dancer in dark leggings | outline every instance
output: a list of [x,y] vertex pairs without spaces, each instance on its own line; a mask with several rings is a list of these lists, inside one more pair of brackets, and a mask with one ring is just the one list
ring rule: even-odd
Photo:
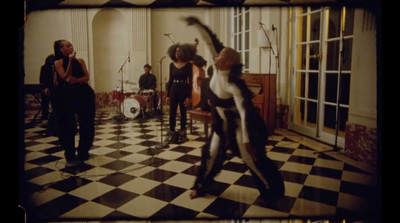
[[[67,162],[66,166],[71,167],[79,165],[84,161],[89,159],[89,151],[93,144],[95,132],[94,126],[95,110],[95,93],[88,83],[89,79],[89,74],[83,59],[77,58],[72,45],[68,40],[59,40],[55,42],[54,47],[56,60],[54,66],[57,73],[57,86],[55,92],[53,105],[58,120],[59,130],[59,138],[60,146],[65,150],[65,157]],[[77,125],[76,120],[77,116],[79,124],[79,145],[75,149],[75,137]]]
[[255,183],[265,203],[274,203],[284,195],[285,190],[283,181],[279,171],[273,162],[266,156],[267,130],[265,123],[252,102],[253,93],[249,89],[243,79],[240,78],[243,66],[240,62],[240,54],[231,48],[223,46],[209,28],[201,23],[196,17],[187,17],[186,22],[190,25],[194,25],[201,33],[204,37],[210,39],[213,44],[211,51],[215,56],[214,61],[214,65],[218,70],[213,74],[209,84],[213,123],[213,133],[210,140],[203,149],[202,154],[202,162],[193,189],[190,195],[192,199],[206,194],[208,189],[213,182],[216,175],[221,171],[226,156],[226,152],[229,148],[235,156],[241,157],[244,163],[249,168]]
[[[170,143],[182,143],[188,140],[186,136],[187,108],[191,103],[192,84],[193,80],[192,76],[193,70],[193,64],[190,62],[196,54],[196,48],[190,44],[174,44],[168,48],[167,52],[172,61],[169,67],[169,80],[167,86],[167,92],[166,103],[170,105],[169,132],[164,142],[164,146]],[[178,105],[180,109],[180,128],[179,132],[175,131],[177,111]]]

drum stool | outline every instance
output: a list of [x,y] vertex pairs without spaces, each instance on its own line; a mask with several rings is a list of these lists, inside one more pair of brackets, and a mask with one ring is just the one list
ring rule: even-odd
[[189,110],[187,111],[189,115],[190,123],[189,121],[190,132],[192,135],[193,130],[192,126],[193,122],[193,120],[199,121],[204,123],[204,131],[207,139],[208,137],[208,125],[212,123],[212,116],[211,112],[207,111],[204,111],[198,108],[197,109]]

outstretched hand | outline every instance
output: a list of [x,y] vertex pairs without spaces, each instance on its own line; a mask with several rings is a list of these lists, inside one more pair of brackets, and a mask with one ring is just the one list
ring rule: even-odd
[[187,23],[187,25],[192,25],[198,23],[200,23],[199,19],[193,16],[187,16],[189,17],[184,17],[183,20],[185,20]]

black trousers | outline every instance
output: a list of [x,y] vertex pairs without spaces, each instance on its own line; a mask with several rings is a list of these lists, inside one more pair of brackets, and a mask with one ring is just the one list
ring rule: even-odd
[[[59,128],[58,133],[60,146],[64,149],[67,163],[76,159],[76,151],[79,159],[84,159],[89,156],[88,152],[93,144],[95,132],[94,124],[95,112],[95,94],[92,88],[87,84],[73,84],[71,85],[58,87],[55,94],[54,101],[54,111],[55,111]],[[77,148],[75,148],[75,135],[79,125],[79,143]]]
[[180,112],[180,130],[184,130],[186,129],[187,117],[187,110],[184,104],[185,99],[190,97],[190,88],[189,84],[180,82],[176,83],[174,82],[171,87],[169,96],[170,100],[170,109],[169,107],[170,116],[169,123],[170,127],[170,131],[175,131],[176,123],[177,109],[179,104]]
[[42,115],[42,119],[46,119],[47,121],[49,114],[49,108],[50,100],[50,96],[48,96],[43,92],[41,92],[41,103]]

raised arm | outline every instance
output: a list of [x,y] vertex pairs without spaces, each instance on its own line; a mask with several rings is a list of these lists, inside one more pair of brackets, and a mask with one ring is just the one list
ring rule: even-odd
[[220,52],[224,47],[223,43],[217,38],[216,34],[211,31],[208,26],[207,26],[200,22],[198,18],[191,16],[187,17],[184,17],[184,20],[188,23],[186,24],[190,26],[192,25],[196,27],[200,32],[201,36],[205,39],[207,43],[212,43],[212,46],[211,44],[207,44],[209,47],[209,49],[213,56]]

